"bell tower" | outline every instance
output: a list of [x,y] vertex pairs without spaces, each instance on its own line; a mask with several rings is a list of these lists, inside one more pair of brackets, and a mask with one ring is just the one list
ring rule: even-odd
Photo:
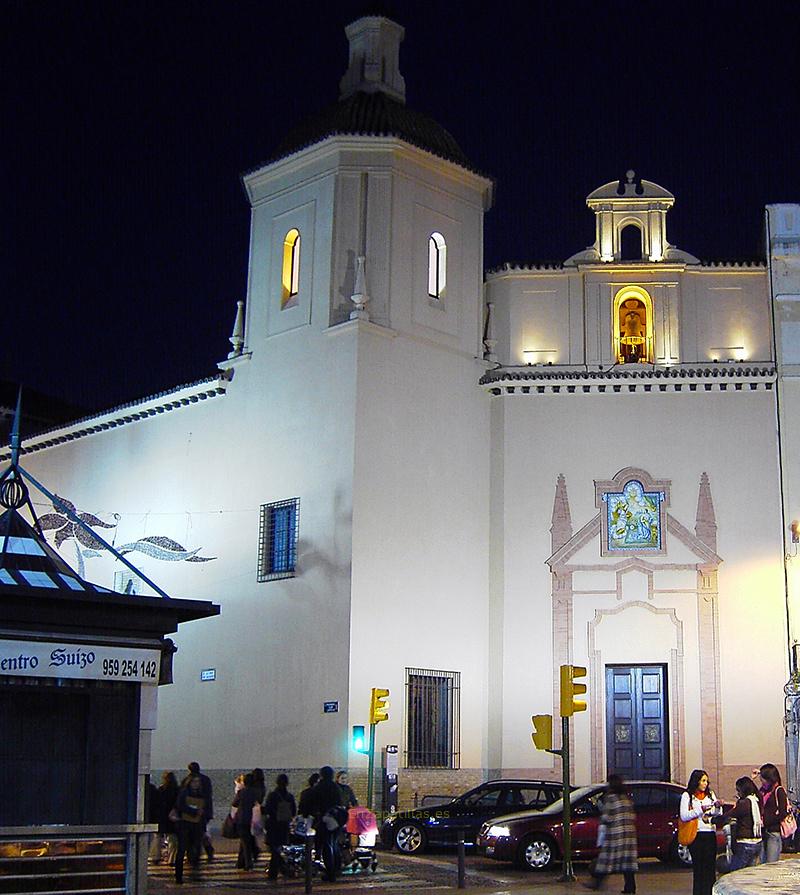
[[567,260],[567,264],[589,263],[670,262],[689,264],[700,264],[697,258],[670,245],[666,232],[666,216],[676,198],[667,190],[655,183],[645,180],[637,182],[634,170],[627,170],[625,181],[612,181],[593,191],[586,199],[588,207],[594,212],[596,220],[596,239],[594,245]]

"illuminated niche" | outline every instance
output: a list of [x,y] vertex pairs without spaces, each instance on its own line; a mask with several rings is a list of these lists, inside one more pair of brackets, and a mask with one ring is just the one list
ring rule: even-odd
[[281,281],[282,285],[281,298],[281,310],[296,306],[298,300],[300,263],[300,247],[301,241],[300,232],[294,227],[286,234],[283,245],[282,266],[282,272]]
[[653,363],[653,308],[651,296],[643,288],[636,286],[625,286],[617,292],[613,305],[612,331],[614,335],[614,353],[618,363]]

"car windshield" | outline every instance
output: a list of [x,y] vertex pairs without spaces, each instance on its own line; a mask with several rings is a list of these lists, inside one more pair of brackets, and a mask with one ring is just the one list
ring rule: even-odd
[[[570,795],[570,803],[573,807],[577,802],[590,797],[590,800],[596,803],[597,798],[602,795],[604,791],[604,787],[592,786],[585,786],[574,790]],[[545,814],[560,814],[563,810],[563,799],[559,799],[543,809],[540,813]]]

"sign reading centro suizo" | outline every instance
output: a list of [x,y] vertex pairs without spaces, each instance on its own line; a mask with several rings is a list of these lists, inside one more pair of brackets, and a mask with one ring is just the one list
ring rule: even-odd
[[115,680],[157,684],[159,675],[160,653],[155,650],[131,649],[120,647],[51,642],[0,640],[0,676],[23,676]]

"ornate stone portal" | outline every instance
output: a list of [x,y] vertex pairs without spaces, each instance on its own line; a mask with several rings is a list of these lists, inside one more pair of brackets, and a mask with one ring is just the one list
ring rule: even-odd
[[[562,474],[557,479],[551,526],[551,555],[547,560],[552,576],[554,706],[558,705],[559,665],[581,663],[586,655],[589,671],[591,780],[604,780],[606,773],[606,741],[605,670],[608,659],[603,655],[601,630],[622,615],[658,630],[663,646],[648,657],[646,644],[635,643],[635,660],[666,665],[669,688],[670,771],[673,779],[684,780],[687,772],[685,757],[685,721],[687,662],[699,662],[699,700],[703,721],[700,732],[703,763],[715,780],[719,778],[722,756],[717,572],[722,559],[716,554],[716,523],[709,479],[705,472],[701,476],[694,534],[666,510],[670,504],[671,480],[656,480],[644,469],[630,467],[620,470],[612,479],[594,481],[596,514],[573,534],[566,480]],[[702,644],[684,651],[685,620],[673,604],[691,595],[697,608],[697,628]],[[575,610],[586,601],[599,602],[590,618],[583,643],[575,626]],[[675,587],[668,579],[684,572],[694,572],[693,587]],[[586,561],[596,538],[600,549],[597,561]],[[668,561],[668,544],[673,541],[677,561]],[[609,607],[609,596],[615,597],[615,605]],[[582,586],[574,585],[578,575]]]

